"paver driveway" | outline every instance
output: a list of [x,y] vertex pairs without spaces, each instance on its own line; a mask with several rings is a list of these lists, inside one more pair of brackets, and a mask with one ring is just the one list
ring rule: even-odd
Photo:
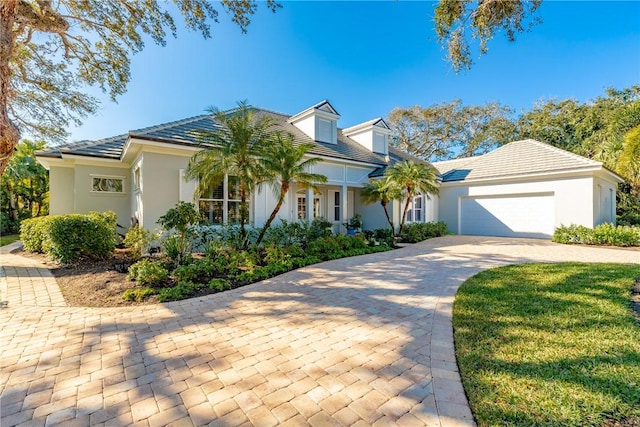
[[105,309],[65,307],[45,270],[20,266],[26,259],[13,255],[1,255],[8,306],[0,310],[0,359],[1,425],[200,425],[430,425],[439,426],[474,425],[461,385],[454,356],[451,310],[456,289],[467,277],[489,267],[528,261],[587,261],[640,262],[640,252],[563,246],[540,240],[447,236],[395,251],[318,264],[227,293],[162,305]]

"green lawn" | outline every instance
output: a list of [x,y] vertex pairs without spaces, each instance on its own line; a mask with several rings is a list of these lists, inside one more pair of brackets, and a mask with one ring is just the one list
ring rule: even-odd
[[454,321],[456,350],[463,383],[479,426],[532,426],[539,425],[556,426],[639,425],[640,421],[640,325],[632,314],[630,294],[636,279],[640,277],[640,265],[564,263],[515,265],[482,272],[464,283],[457,294],[454,306]]
[[18,234],[10,234],[8,235],[4,235],[0,236],[0,246],[4,246],[13,242],[20,239]]

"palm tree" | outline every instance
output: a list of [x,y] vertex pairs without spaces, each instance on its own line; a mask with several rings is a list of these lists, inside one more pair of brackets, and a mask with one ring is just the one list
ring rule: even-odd
[[192,156],[185,174],[186,179],[198,179],[197,193],[202,196],[208,189],[220,185],[226,176],[233,176],[237,178],[240,203],[240,237],[245,249],[248,245],[246,226],[249,220],[248,200],[255,186],[264,181],[265,173],[263,165],[259,158],[261,151],[273,136],[273,121],[267,116],[256,117],[253,110],[245,102],[238,102],[238,108],[231,112],[222,112],[216,109],[211,109],[217,128],[212,131],[200,131],[196,132],[199,141],[205,148]]
[[278,197],[277,203],[260,232],[256,245],[260,244],[264,236],[283,204],[292,182],[296,182],[298,186],[315,188],[316,184],[327,182],[327,176],[308,172],[309,167],[322,160],[318,158],[303,159],[315,145],[309,143],[297,145],[293,144],[293,137],[290,133],[284,137],[280,134],[276,134],[274,140],[264,148],[261,158],[266,171],[270,178],[270,183],[274,192]]
[[402,199],[402,189],[396,185],[385,180],[378,179],[376,180],[371,180],[361,189],[360,194],[361,200],[366,204],[371,204],[379,202],[383,208],[391,230],[394,231],[394,226],[388,211],[388,204],[390,201]]
[[428,196],[429,193],[434,194],[438,194],[438,188],[436,182],[436,173],[434,168],[424,163],[415,163],[411,161],[405,160],[394,165],[388,168],[386,173],[387,183],[390,185],[395,185],[402,188],[403,195],[406,200],[400,225],[399,234],[402,232],[405,222],[409,206],[414,196],[418,194],[424,194]]
[[616,168],[617,172],[624,176],[631,185],[632,193],[640,197],[640,126],[636,126],[627,132],[624,138],[624,145]]

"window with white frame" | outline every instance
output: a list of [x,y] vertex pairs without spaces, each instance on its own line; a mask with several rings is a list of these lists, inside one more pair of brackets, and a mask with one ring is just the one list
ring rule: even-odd
[[337,222],[338,221],[340,221],[341,213],[341,193],[337,191],[334,194],[334,216],[333,220]]
[[[297,218],[300,220],[307,220],[307,208],[306,191],[299,191],[297,194]],[[317,218],[321,216],[321,205],[320,194],[314,194],[313,201],[313,218]]]
[[322,142],[332,142],[333,138],[332,137],[332,133],[333,127],[331,121],[320,118],[318,120],[318,140]]
[[199,209],[204,219],[211,224],[235,224],[239,222],[240,218],[240,205],[239,186],[237,177],[229,176],[224,179],[221,183],[206,190],[199,200]]
[[92,175],[92,184],[91,191],[99,193],[107,193],[124,194],[124,177],[118,176],[102,176]]
[[409,206],[409,210],[407,212],[406,222],[424,222],[424,209],[423,207],[424,199],[423,195],[415,196]]

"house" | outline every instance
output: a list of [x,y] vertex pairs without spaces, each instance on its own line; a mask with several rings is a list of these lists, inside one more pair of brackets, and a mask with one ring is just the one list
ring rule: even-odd
[[[195,200],[195,182],[183,179],[191,155],[200,149],[195,131],[216,129],[212,115],[203,115],[182,120],[132,131],[125,134],[100,140],[75,142],[38,153],[37,158],[50,172],[50,214],[112,210],[118,214],[118,222],[123,228],[135,223],[153,230],[159,217],[179,201],[195,202],[210,222],[215,224],[233,222],[238,214],[239,201],[234,190],[233,177],[227,177],[222,186]],[[297,143],[311,142],[315,145],[309,154],[323,160],[314,166],[312,172],[325,175],[329,180],[316,191],[293,187],[279,213],[280,218],[290,221],[323,217],[334,223],[335,232],[344,231],[343,224],[357,212],[364,217],[363,226],[368,229],[389,227],[382,209],[379,205],[363,205],[358,192],[368,181],[370,176],[381,176],[387,166],[403,159],[421,161],[389,146],[391,131],[383,119],[379,118],[344,129],[338,128],[339,114],[328,101],[323,101],[292,116],[256,108],[255,115],[268,115],[279,130],[291,133]],[[269,188],[263,186],[253,193],[250,202],[250,221],[259,226],[265,223],[277,201]],[[415,220],[422,221],[437,220],[437,199],[420,195],[416,199]],[[401,204],[396,201],[390,211],[395,222],[399,223]]]
[[459,234],[520,237],[549,238],[557,226],[575,224],[592,227],[605,222],[616,223],[616,187],[623,179],[603,167],[602,163],[585,158],[538,141],[529,139],[509,143],[489,153],[475,157],[433,163],[442,176],[439,198],[439,218],[447,223],[449,231]]
[[[615,221],[615,189],[621,178],[605,169],[601,164],[533,140],[512,142],[486,155],[473,158],[433,163],[441,178],[439,195],[418,195],[412,200],[407,222],[445,221],[453,233],[504,236],[549,237],[557,225],[574,223],[592,227],[600,223]],[[198,198],[195,192],[196,182],[184,180],[184,174],[191,156],[200,149],[196,135],[199,130],[216,130],[212,115],[202,115],[182,120],[132,131],[125,134],[100,140],[75,142],[38,153],[37,158],[50,172],[50,214],[113,210],[118,214],[118,222],[124,229],[135,222],[148,229],[154,228],[159,217],[179,201],[195,202],[208,221],[215,224],[232,222],[237,218],[239,202],[236,195],[233,177],[227,177],[219,187]],[[311,171],[327,176],[328,182],[316,190],[292,187],[279,214],[280,218],[290,221],[323,217],[332,222],[336,232],[344,232],[344,223],[355,214],[361,214],[365,230],[389,226],[379,204],[365,205],[360,200],[359,191],[369,180],[382,177],[387,167],[401,160],[422,161],[390,146],[391,130],[381,117],[347,128],[338,128],[339,114],[328,101],[323,101],[291,116],[255,107],[255,115],[269,115],[279,130],[291,133],[297,143],[309,142],[314,143],[310,155],[322,159]],[[257,226],[263,225],[277,201],[270,189],[262,186],[252,194],[250,202],[250,220]],[[389,205],[393,223],[399,224],[402,204],[397,201]]]

